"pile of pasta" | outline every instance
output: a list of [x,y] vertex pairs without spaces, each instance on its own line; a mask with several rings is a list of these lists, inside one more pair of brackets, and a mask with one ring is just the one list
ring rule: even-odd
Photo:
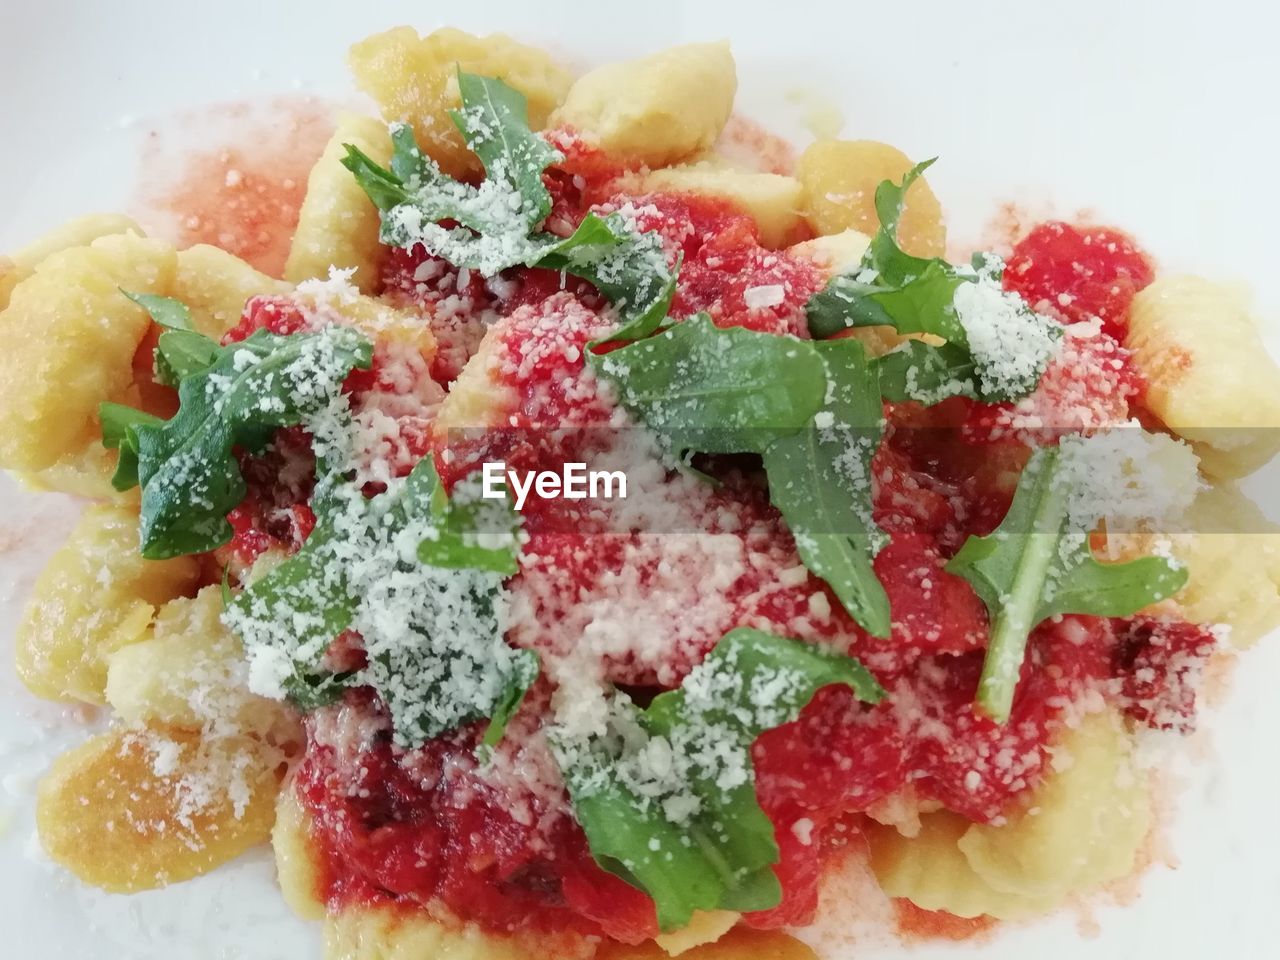
[[[791,247],[836,271],[856,263],[876,225],[875,185],[904,175],[912,161],[888,144],[824,139],[805,149],[790,174],[751,168],[716,151],[737,91],[734,63],[726,44],[687,45],[574,77],[545,53],[500,35],[477,37],[449,28],[424,36],[404,26],[356,43],[349,60],[357,82],[377,103],[383,116],[345,115],[312,172],[283,279],[268,276],[214,246],[175,249],[119,215],[82,217],[0,262],[0,411],[0,464],[31,486],[89,499],[80,522],[40,577],[17,634],[17,671],[34,694],[49,699],[109,706],[117,723],[56,761],[38,788],[38,826],[46,852],[88,884],[127,893],[195,877],[273,837],[284,896],[302,916],[326,919],[331,958],[516,958],[524,955],[512,940],[414,915],[351,906],[332,913],[320,902],[305,814],[285,784],[302,738],[300,720],[288,706],[248,693],[240,643],[222,624],[221,568],[199,556],[152,562],[138,557],[138,492],[117,493],[109,483],[116,455],[101,444],[98,405],[108,399],[167,416],[175,409],[174,393],[151,377],[156,325],[120,289],[174,297],[190,307],[196,329],[217,339],[238,322],[247,299],[259,295],[296,296],[296,284],[348,269],[362,296],[336,305],[357,324],[380,292],[379,214],[340,160],[348,142],[383,164],[391,156],[387,121],[410,123],[424,151],[452,176],[480,172],[447,114],[458,104],[456,70],[498,75],[526,96],[534,128],[566,127],[632,168],[630,190],[692,192],[730,199],[754,217],[766,245]],[[1245,648],[1280,623],[1280,536],[1233,483],[1272,458],[1280,444],[1280,374],[1263,347],[1255,320],[1237,291],[1198,277],[1162,277],[1136,297],[1126,344],[1149,387],[1144,401],[1150,425],[1191,441],[1210,481],[1169,549],[1190,569],[1189,584],[1169,605],[1186,620],[1228,625],[1233,645]],[[1151,828],[1148,776],[1133,764],[1134,738],[1117,713],[1100,711],[1083,720],[1059,743],[1057,771],[1000,825],[977,825],[940,810],[888,811],[869,831],[870,865],[887,895],[963,917],[1024,918],[1131,873]],[[941,206],[923,179],[912,186],[901,228],[903,247],[920,256],[942,255],[946,241]],[[697,955],[708,958],[813,956],[807,947],[779,934],[734,934]],[[482,423],[494,400],[480,364],[473,363],[456,384],[445,409],[455,422]],[[724,933],[721,919],[703,918],[701,926],[652,946],[609,954],[639,958],[679,952]],[[1114,537],[1112,552],[1150,552],[1149,536]],[[874,331],[867,340],[881,351],[895,340]],[[424,356],[435,346],[416,323]]]

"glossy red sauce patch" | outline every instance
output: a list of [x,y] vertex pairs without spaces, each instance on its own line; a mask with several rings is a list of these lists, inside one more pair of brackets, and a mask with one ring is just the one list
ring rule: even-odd
[[328,105],[310,98],[281,98],[262,106],[245,103],[222,104],[181,116],[149,131],[143,153],[139,197],[144,219],[166,221],[160,232],[170,236],[180,245],[211,244],[233,253],[263,272],[278,277],[282,273],[306,188],[307,177],[333,128]]

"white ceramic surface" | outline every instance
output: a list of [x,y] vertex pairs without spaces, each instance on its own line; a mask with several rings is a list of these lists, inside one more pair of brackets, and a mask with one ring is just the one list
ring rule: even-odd
[[[1274,225],[1280,220],[1280,180],[1272,172],[1280,146],[1277,7],[1245,0],[1045,3],[924,0],[898,6],[852,2],[525,2],[443,3],[226,0],[210,3],[0,0],[0,251],[80,212],[122,207],[134,188],[141,142],[179,108],[284,93],[350,97],[342,56],[349,42],[395,23],[510,32],[584,64],[691,40],[730,37],[740,68],[739,110],[804,143],[806,136],[794,95],[821,92],[844,109],[844,135],[889,140],[916,156],[941,155],[930,177],[950,214],[952,237],[976,241],[1001,200],[1066,214],[1085,208],[1136,233],[1165,265],[1251,281],[1271,318],[1280,306]],[[317,931],[291,918],[273,888],[269,856],[263,853],[190,884],[126,899],[85,890],[41,858],[33,833],[33,784],[50,756],[84,736],[80,719],[26,695],[7,665],[13,625],[43,559],[69,527],[76,505],[57,497],[33,497],[0,479],[0,919],[1,955],[62,958],[299,960],[319,956]],[[1274,737],[1280,733],[1280,643],[1274,641],[1244,656],[1224,705],[1211,711],[1202,734],[1186,745],[1178,777],[1183,785],[1168,841],[1181,866],[1152,868],[1130,906],[1095,908],[1096,931],[1074,914],[1002,933],[987,943],[906,948],[891,942],[840,945],[855,919],[836,909],[816,933],[832,960],[848,957],[1141,958],[1259,957],[1273,954],[1280,894],[1280,829],[1273,811],[1280,788]],[[1275,498],[1274,480],[1254,482],[1254,491]]]

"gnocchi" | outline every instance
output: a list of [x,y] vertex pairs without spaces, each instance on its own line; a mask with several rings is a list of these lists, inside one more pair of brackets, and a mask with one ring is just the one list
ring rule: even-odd
[[260,295],[285,295],[292,289],[291,285],[263,274],[236,256],[212,245],[197,244],[177,253],[177,270],[171,295],[189,307],[194,328],[212,339],[219,339],[240,321],[246,302],[252,297]]
[[275,740],[298,740],[290,710],[281,703],[249,693],[247,667],[241,642],[219,620],[223,609],[221,586],[208,586],[192,597],[172,599],[160,607],[145,637],[108,654],[105,698],[120,718],[132,724],[157,723],[190,730],[251,732],[262,735],[273,734]]
[[274,750],[246,736],[205,742],[197,734],[158,726],[139,728],[121,728],[99,735],[56,759],[37,789],[37,825],[42,845],[50,857],[85,882],[111,892],[133,892],[162,886],[203,874],[267,839],[273,819],[279,757]]
[[354,284],[365,294],[374,293],[379,284],[380,247],[378,242],[380,222],[379,213],[348,170],[341,164],[346,144],[353,144],[379,164],[388,164],[391,152],[390,140],[385,126],[372,118],[345,113],[339,120],[336,130],[310,174],[305,198],[284,271],[285,278],[294,283],[310,278],[327,276],[331,268],[354,269]]
[[319,920],[324,917],[325,911],[320,892],[320,874],[311,846],[308,815],[297,799],[291,782],[286,781],[277,798],[275,821],[272,829],[271,840],[275,859],[277,879],[286,902],[299,917],[309,920]]
[[580,77],[569,91],[564,103],[551,117],[552,125],[569,127],[589,142],[633,164],[662,167],[684,160],[711,149],[730,116],[737,85],[735,65],[727,43],[681,45],[641,59],[605,65]]
[[134,381],[134,357],[152,325],[146,312],[123,296],[119,289],[165,295],[171,290],[176,269],[176,252],[165,243],[129,234],[102,236],[90,245],[60,251],[44,259],[30,276],[14,289],[9,305],[0,315],[0,335],[8,346],[0,355],[0,407],[6,411],[6,428],[0,435],[0,466],[26,472],[42,471],[99,443],[100,433],[97,412],[100,401],[124,399]]
[[766,247],[777,248],[785,246],[803,231],[803,219],[800,213],[801,185],[793,178],[770,173],[749,172],[725,168],[706,161],[656,170],[641,179],[640,190],[645,191],[689,192],[704,195],[725,197],[743,208],[756,222],[762,242]]
[[100,237],[116,234],[128,234],[143,235],[141,228],[130,218],[116,214],[90,214],[75,219],[55,229],[9,257],[0,257],[0,312],[7,306],[13,290],[19,283],[31,276],[42,262],[52,255],[71,248],[87,246]]
[[[875,233],[879,222],[875,208],[875,190],[883,180],[899,181],[914,165],[907,155],[892,146],[874,141],[819,140],[808,147],[799,158],[796,175],[802,186],[802,209],[810,225],[818,234],[829,235],[852,229],[868,234]],[[945,253],[946,237],[940,203],[923,176],[908,189],[898,231],[899,243],[907,252],[920,257],[940,257]]]
[[1089,715],[1054,751],[1054,771],[1029,799],[1027,808],[1005,825],[972,825],[956,843],[976,875],[998,892],[1060,902],[1070,895],[1095,889],[1131,874],[1150,826],[1150,802],[1146,775],[1133,765],[1130,738],[1119,716],[1111,711]]
[[1205,473],[1220,479],[1235,479],[1253,472],[1280,452],[1280,367],[1269,355],[1242,295],[1229,288],[1195,276],[1163,276],[1135,296],[1125,344],[1133,353],[1133,362],[1148,382],[1146,405],[1167,427],[1193,444]]
[[144,638],[156,607],[193,588],[200,574],[199,560],[191,556],[159,561],[143,560],[138,553],[139,532],[136,512],[127,506],[97,505],[88,507],[66,543],[54,555],[37,582],[16,634],[17,673],[33,694],[52,699],[72,699],[102,704],[107,681],[109,655],[115,650]]
[[1077,730],[1069,732],[1057,749],[1057,769],[1029,799],[1024,809],[1003,826],[973,824],[948,811],[922,815],[919,834],[909,839],[890,827],[872,826],[869,833],[873,868],[884,892],[930,910],[944,910],[960,917],[990,916],[1001,919],[1017,919],[1048,912],[1072,895],[1088,892],[1130,873],[1149,828],[1150,807],[1145,777],[1133,768],[1129,754],[1129,737],[1116,713],[1107,712],[1086,717]]
[[414,129],[420,147],[449,175],[461,178],[481,173],[479,161],[465,145],[448,112],[460,106],[455,70],[499,76],[527,98],[530,124],[540,130],[570,88],[571,76],[543,51],[519,43],[502,34],[478,37],[453,28],[443,28],[421,38],[412,27],[400,27],[372,36],[352,46],[348,61],[358,86],[377,102],[386,120],[409,123]]
[[1201,491],[1185,518],[1187,532],[1171,537],[1173,553],[1188,567],[1189,581],[1175,599],[1181,614],[1192,622],[1227,625],[1231,643],[1238,648],[1247,648],[1280,625],[1280,528],[1231,483]]

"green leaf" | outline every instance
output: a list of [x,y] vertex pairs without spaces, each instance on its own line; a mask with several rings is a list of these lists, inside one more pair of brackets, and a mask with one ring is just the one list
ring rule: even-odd
[[[943,260],[912,257],[899,247],[896,234],[907,189],[933,161],[914,166],[898,185],[886,180],[876,188],[876,208],[880,223],[860,266],[850,273],[835,277],[805,305],[810,331],[815,340],[829,338],[847,329],[886,325],[902,335],[928,335],[945,341],[946,356],[934,357],[924,345],[904,351],[887,364],[886,381],[891,388],[927,383],[924,388],[905,391],[907,398],[931,402],[926,397],[968,396],[986,402],[1013,401],[1031,393],[1037,386],[1062,330],[1055,322],[1036,314],[1017,297],[999,290],[1000,259],[991,254],[975,254],[972,267],[955,267]],[[972,308],[984,314],[976,321],[987,326],[1001,325],[974,341],[959,310],[956,298],[964,287],[967,294],[982,290],[983,298]],[[952,385],[940,379],[953,369],[960,375]],[[1025,354],[1025,362],[1010,363],[1013,354]]]
[[514,664],[500,698],[494,707],[481,741],[482,747],[491,749],[500,742],[510,721],[521,705],[529,689],[538,678],[540,671],[540,662],[537,654],[530,650],[518,650],[515,655]]
[[[605,342],[644,338],[660,327],[675,295],[678,268],[669,268],[659,235],[634,230],[620,214],[588,214],[572,235],[564,238],[537,231],[551,208],[551,199],[542,179],[544,171],[562,156],[529,127],[525,97],[498,79],[458,73],[462,108],[452,112],[454,123],[485,166],[487,179],[477,186],[453,180],[420,151],[411,128],[401,125],[393,128],[390,169],[384,168],[349,143],[343,162],[382,214],[381,240],[391,246],[410,247],[418,243],[457,266],[477,269],[489,277],[513,266],[540,267],[564,271],[589,281],[619,310],[621,325]],[[456,222],[458,226],[443,227],[442,221]]]
[[517,535],[521,519],[506,499],[500,501],[486,500],[480,495],[480,486],[474,476],[456,486],[452,498],[446,494],[430,457],[421,461],[415,471],[430,488],[428,499],[433,524],[430,537],[419,544],[418,557],[424,563],[441,568],[486,570],[511,576],[518,572],[519,545]]
[[216,342],[200,333],[174,329],[162,333],[158,339],[154,357],[155,375],[158,382],[175,388],[184,380],[208,369],[216,361],[220,347]]
[[804,643],[744,627],[729,632],[678,689],[659,695],[645,711],[620,697],[615,700],[608,732],[584,739],[553,734],[553,743],[579,820],[597,863],[653,897],[663,931],[686,927],[694,912],[719,909],[749,911],[768,909],[778,904],[782,891],[772,868],[780,856],[773,828],[756,797],[750,750],[758,734],[795,719],[820,688],[834,684],[848,685],[860,699],[875,704],[885,693],[859,662]]
[[881,395],[886,400],[897,403],[911,401],[931,406],[951,397],[961,396],[977,399],[975,363],[969,350],[954,344],[945,344],[935,347],[912,339],[872,361],[878,372]]
[[[476,719],[491,718],[484,743],[494,745],[538,673],[537,656],[504,644],[500,607],[503,576],[493,558],[501,553],[512,559],[515,538],[465,554],[483,566],[461,569],[462,545],[438,555],[449,563],[439,566],[422,563],[420,545],[462,535],[460,514],[439,503],[440,482],[429,457],[420,462],[405,479],[393,482],[384,493],[368,499],[346,477],[346,451],[337,456],[323,438],[316,497],[317,525],[300,550],[243,591],[227,609],[226,623],[243,639],[250,661],[275,677],[283,691],[304,710],[333,700],[348,686],[371,686],[380,694],[391,716],[396,742],[410,747]],[[322,666],[324,655],[334,639],[348,629],[361,634],[369,665],[356,672],[336,674]],[[453,524],[450,533],[442,536],[439,523]]]
[[370,366],[372,345],[353,329],[336,326],[319,333],[282,336],[261,329],[244,341],[219,348],[212,364],[179,383],[180,410],[168,421],[138,420],[127,425],[127,439],[117,441],[123,455],[117,475],[121,484],[134,478],[126,467],[124,449],[136,458],[136,480],[142,486],[141,541],[143,557],[158,559],[211,550],[230,540],[232,531],[225,515],[243,499],[246,489],[232,447],[261,438],[266,430],[297,424],[327,403],[353,368]]
[[1062,469],[1062,451],[1052,448],[1037,450],[1025,468],[1007,516],[993,533],[984,537],[971,536],[945,569],[969,581],[991,614],[990,640],[978,693],[978,705],[989,717],[1003,723],[1009,717],[1031,630],[1048,617],[1068,613],[1123,618],[1176,593],[1187,581],[1187,571],[1161,557],[1147,557],[1125,563],[1103,564],[1092,555],[1088,530],[1071,528],[1068,505],[1072,490],[1069,472]]
[[929,266],[940,261],[914,257],[902,250],[897,241],[897,232],[909,188],[938,158],[933,158],[916,165],[905,174],[900,185],[888,180],[883,181],[876,187],[875,206],[880,225],[870,242],[865,260],[866,265],[877,272],[887,286],[900,287],[924,273]]
[[523,198],[529,229],[546,217],[552,206],[551,197],[542,180],[542,172],[562,155],[529,128],[526,96],[499,80],[459,71],[457,77],[462,109],[449,111],[454,123],[469,146],[481,160],[490,181],[502,183],[513,193]]
[[621,403],[669,441],[674,451],[693,450],[705,453],[761,453],[777,437],[801,429],[823,407],[826,390],[826,366],[813,342],[738,328],[719,328],[702,313],[672,326],[660,334],[590,358],[598,373],[616,385]]
[[[405,186],[406,181],[392,172],[383,168],[354,144],[343,144],[346,153],[341,162],[355,177],[357,182],[380,211],[387,212],[400,205],[412,202],[414,196]],[[402,126],[401,130],[409,129]],[[416,143],[413,149],[417,151]]]
[[146,310],[154,322],[169,330],[180,331],[194,331],[189,308],[180,301],[171,297],[131,292],[118,287],[123,295]]
[[155,353],[155,371],[157,382],[176,387],[182,379],[195,374],[211,365],[218,349],[217,343],[194,329],[189,308],[180,301],[169,297],[131,292],[120,288],[123,295],[146,310],[154,322],[165,328],[158,341]]
[[607,337],[590,345],[645,338],[653,333],[667,316],[675,293],[680,261],[670,269],[658,234],[637,231],[630,228],[620,214],[614,213],[602,218],[590,212],[572,235],[541,254],[535,266],[563,271],[587,280],[619,309],[624,323]]
[[[557,242],[557,238],[535,238],[530,236],[551,209],[551,197],[541,179],[545,169],[562,155],[528,127],[526,100],[522,94],[498,80],[458,72],[461,109],[451,113],[455,124],[484,165],[488,176],[478,187],[447,177],[433,160],[421,153],[411,128],[400,124],[393,129],[390,170],[381,167],[359,149],[349,144],[343,162],[382,213],[382,242],[403,248],[420,242],[430,251],[456,265],[477,269],[490,277],[509,267],[535,262],[541,251]],[[456,221],[457,227],[443,227],[440,221]]]
[[736,328],[718,328],[706,315],[699,315],[676,324],[660,334],[590,358],[598,373],[615,384],[620,403],[666,440],[675,453],[762,453],[772,498],[796,536],[798,552],[807,567],[830,584],[847,610],[866,630],[883,637],[889,630],[888,601],[870,563],[884,538],[871,519],[870,461],[881,437],[881,407],[876,368],[867,362],[861,343],[851,340],[816,342]]
[[886,538],[872,520],[871,460],[882,436],[882,414],[876,369],[867,360],[861,344],[853,339],[820,343],[830,389],[830,400],[802,430],[776,440],[764,450],[764,460],[772,502],[783,513],[804,565],[831,585],[846,610],[871,634],[885,638],[891,633],[889,600],[872,566],[872,559]]
[[138,486],[138,440],[132,428],[136,426],[147,426],[156,427],[165,423],[162,419],[140,410],[112,402],[103,402],[98,406],[104,447],[118,450],[117,467],[112,479],[113,487],[122,492]]

